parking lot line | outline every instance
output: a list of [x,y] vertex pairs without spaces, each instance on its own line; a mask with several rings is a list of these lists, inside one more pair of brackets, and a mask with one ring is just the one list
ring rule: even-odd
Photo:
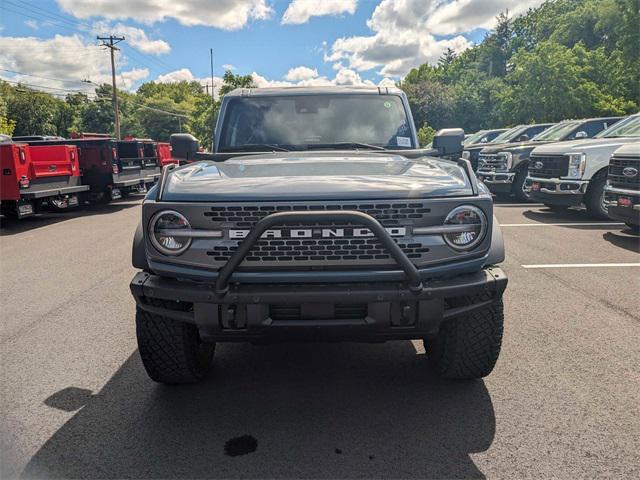
[[640,263],[589,263],[587,264],[544,264],[522,265],[521,266],[526,269],[533,269],[556,268],[588,268],[611,267],[640,267]]
[[563,222],[561,223],[526,223],[504,224],[500,224],[501,227],[533,227],[556,226],[620,226],[625,224],[621,222]]

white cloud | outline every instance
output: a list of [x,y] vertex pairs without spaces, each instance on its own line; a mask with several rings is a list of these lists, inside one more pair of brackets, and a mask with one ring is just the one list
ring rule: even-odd
[[[310,78],[305,78],[294,81],[290,79],[286,80],[270,80],[253,71],[252,75],[253,79],[258,88],[281,87],[306,86],[375,86],[376,84],[369,80],[363,80],[358,73],[350,69],[345,68],[338,71],[333,79],[323,76],[317,76]],[[390,78],[384,78],[377,84],[381,86],[392,86],[395,84]],[[290,72],[297,69],[291,69]]]
[[[33,37],[0,37],[0,63],[4,68],[32,75],[30,76],[19,74],[5,75],[5,79],[42,86],[44,90],[65,94],[63,90],[93,92],[96,85],[81,82],[87,79],[96,84],[111,83],[111,70],[109,54],[96,45],[88,44],[78,35],[67,36],[58,35],[46,40]],[[142,80],[148,77],[149,73],[147,69],[132,68],[127,69],[127,59],[118,52],[116,61],[119,73],[117,79],[119,88],[132,89]]]
[[293,68],[288,71],[284,78],[289,81],[294,81],[309,80],[318,77],[318,73],[317,69],[312,69],[308,67],[302,66],[298,66],[300,67]]
[[26,26],[34,30],[38,30],[39,26],[38,22],[35,20],[34,20],[28,19],[30,20],[25,20],[24,23]]
[[[194,76],[190,70],[186,68],[184,68],[159,76],[155,81],[159,83],[170,83],[184,81],[195,81],[204,86],[207,85],[211,86],[211,77],[203,77],[199,78]],[[220,77],[213,77],[214,93],[214,97],[218,99],[218,93],[223,83],[223,79]]]
[[435,36],[454,35],[470,31],[478,27],[491,28],[494,24],[494,16],[507,9],[514,15],[542,2],[542,0],[455,0],[448,2],[437,0],[382,0],[366,24],[372,31],[372,35],[337,38],[324,58],[328,62],[339,62],[341,66],[345,63],[348,68],[358,71],[366,71],[377,67],[381,75],[396,77],[403,76],[412,68],[426,62],[435,63],[446,48],[450,48],[459,53],[473,44],[462,35],[444,39]]
[[186,26],[203,25],[228,30],[236,30],[244,27],[251,21],[268,19],[273,12],[272,8],[267,4],[267,0],[117,0],[57,0],[60,7],[65,11],[78,18],[104,17],[111,20],[124,19],[133,19],[142,23],[151,24],[171,18]]
[[92,28],[94,32],[99,35],[104,35],[107,33],[125,37],[127,44],[140,51],[146,54],[159,55],[170,53],[171,49],[170,45],[165,40],[155,40],[149,39],[145,31],[139,28],[118,23],[113,26],[107,22],[101,21],[94,24]]
[[226,72],[226,70],[235,71],[236,69],[236,67],[232,64],[223,64],[222,67]]
[[357,0],[293,0],[289,5],[283,15],[281,22],[283,24],[302,24],[307,22],[312,16],[321,16],[346,14],[354,14],[357,6]]

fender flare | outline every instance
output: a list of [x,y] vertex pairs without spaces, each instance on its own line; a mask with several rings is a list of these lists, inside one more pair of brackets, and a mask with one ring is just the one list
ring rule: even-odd
[[149,271],[150,269],[147,261],[144,238],[144,234],[141,220],[138,224],[134,235],[132,247],[132,265],[136,268],[142,270]]
[[505,250],[502,232],[500,225],[494,214],[493,219],[493,223],[491,237],[491,244],[485,265],[493,265],[501,263],[505,260]]

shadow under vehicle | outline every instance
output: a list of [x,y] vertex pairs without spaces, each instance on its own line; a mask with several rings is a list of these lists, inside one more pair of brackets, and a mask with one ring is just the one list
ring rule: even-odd
[[[426,369],[427,358],[417,354],[410,341],[371,345],[349,344],[292,344],[255,347],[247,344],[220,344],[212,377],[197,385],[177,389],[149,383],[137,353],[132,354],[98,392],[69,385],[42,401],[51,409],[75,413],[36,451],[22,472],[3,469],[6,477],[39,478],[354,478],[394,477],[411,478],[485,478],[470,454],[488,451],[496,435],[496,413],[485,382],[447,382]],[[248,437],[256,443],[231,452],[224,447]]]

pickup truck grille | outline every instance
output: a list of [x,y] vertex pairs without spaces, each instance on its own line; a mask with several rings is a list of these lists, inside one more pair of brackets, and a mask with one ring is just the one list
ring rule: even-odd
[[506,170],[507,167],[505,158],[501,155],[497,154],[481,154],[479,158],[478,165],[478,171],[485,171]]
[[370,215],[377,219],[383,226],[393,226],[422,219],[426,214],[430,213],[430,209],[422,203],[394,203],[340,204],[329,204],[287,205],[274,204],[270,205],[220,206],[211,207],[211,211],[203,213],[212,221],[244,228],[250,228],[261,219],[273,213],[290,211],[305,212],[336,210],[353,210],[362,212]]
[[[619,157],[615,156],[611,158],[608,171],[608,180],[611,187],[634,190],[640,190],[640,159],[628,157]],[[626,168],[627,172],[632,174],[632,169],[636,169],[636,174],[631,176],[623,175]]]
[[567,176],[568,172],[569,160],[567,156],[563,155],[544,156],[538,155],[533,155],[530,157],[529,168],[529,174],[531,177],[544,178],[558,178]]

